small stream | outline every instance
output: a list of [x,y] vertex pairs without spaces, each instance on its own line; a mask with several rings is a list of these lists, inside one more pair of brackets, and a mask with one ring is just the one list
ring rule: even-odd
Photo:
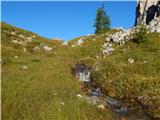
[[86,82],[90,82],[91,81],[90,77],[91,71],[90,73],[90,68],[88,68],[83,64],[77,64],[75,70],[74,68],[75,75],[76,73],[76,78],[80,80],[81,81]]
[[115,119],[116,120],[121,120],[121,118],[125,118],[125,120],[154,120],[147,115],[145,111],[141,110],[134,110],[133,108],[129,108],[125,107],[125,102],[121,101],[121,100],[114,98],[110,96],[106,96],[103,92],[101,88],[94,85],[93,84],[90,76],[91,72],[91,68],[86,67],[84,64],[77,64],[75,68],[74,67],[74,72],[77,79],[81,81],[83,83],[84,87],[87,86],[88,90],[86,94],[85,98],[87,102],[92,104],[95,105],[102,105],[111,110]]

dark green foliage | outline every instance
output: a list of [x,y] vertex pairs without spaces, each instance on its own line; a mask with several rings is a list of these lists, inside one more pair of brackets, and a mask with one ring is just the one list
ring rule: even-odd
[[94,27],[96,28],[95,33],[99,33],[98,34],[100,33],[104,33],[106,30],[110,29],[110,20],[109,16],[107,16],[105,11],[104,8],[104,4],[102,4],[101,8],[98,8],[96,13],[96,17]]
[[147,40],[147,30],[145,26],[144,25],[140,25],[134,36],[133,42],[138,43],[143,42]]
[[35,58],[31,60],[33,61],[31,62],[40,62],[41,60],[42,59]]
[[40,43],[42,42],[37,39],[32,39],[33,44],[38,45],[42,44]]

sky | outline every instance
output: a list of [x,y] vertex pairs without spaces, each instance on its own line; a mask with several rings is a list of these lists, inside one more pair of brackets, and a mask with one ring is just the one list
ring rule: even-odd
[[[96,9],[101,6],[102,2],[98,1],[78,1],[72,1],[68,2],[62,1],[47,1],[14,1],[16,2],[10,1],[3,1],[1,4],[1,21],[8,23],[17,27],[19,27],[33,32],[50,39],[59,38],[65,40],[70,40],[76,37],[94,33],[95,29],[93,26],[96,13]],[[126,28],[126,29],[131,27],[133,26],[135,21],[135,17],[136,1],[107,1],[103,2],[105,5],[105,9],[111,20],[111,28],[120,27]]]

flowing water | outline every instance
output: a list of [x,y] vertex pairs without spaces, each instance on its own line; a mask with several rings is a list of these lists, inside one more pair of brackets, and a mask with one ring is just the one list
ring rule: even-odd
[[90,78],[90,69],[88,68],[83,64],[77,64],[76,69],[75,67],[76,78],[82,81],[86,82],[90,82],[91,81]]
[[84,83],[84,86],[88,85],[90,86],[87,94],[85,98],[87,102],[95,105],[98,104],[104,105],[107,108],[111,110],[114,115],[115,120],[121,120],[121,118],[125,119],[126,120],[154,120],[147,115],[145,111],[140,109],[141,110],[135,110],[130,108],[124,107],[125,102],[122,101],[118,99],[114,98],[110,97],[112,96],[107,96],[102,93],[102,89],[93,85],[92,81],[90,76],[91,72],[90,68],[87,67],[83,64],[77,64],[75,68],[74,67],[74,71],[76,78]]

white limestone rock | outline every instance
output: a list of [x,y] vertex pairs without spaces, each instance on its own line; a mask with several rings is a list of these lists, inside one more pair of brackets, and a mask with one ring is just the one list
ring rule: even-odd
[[77,45],[71,45],[71,47],[75,47]]
[[32,37],[27,37],[26,40],[27,38],[27,42],[32,42]]
[[101,105],[96,106],[101,109],[105,109],[105,107],[102,103]]
[[134,59],[133,58],[129,58],[128,61],[129,64],[133,64],[134,63]]
[[159,0],[139,0],[137,1],[136,16],[136,20],[135,25],[142,24],[146,25],[146,24],[150,23],[151,20],[157,17],[159,13],[158,8],[158,4],[159,6],[160,2],[158,3]]
[[38,46],[36,46],[32,49],[35,51],[41,50],[40,49],[40,47]]
[[23,41],[16,40],[12,40],[11,42],[16,44],[20,44],[21,46],[22,42]]
[[21,34],[19,34],[19,37],[23,39],[26,37]]
[[66,104],[63,102],[59,103],[63,106]]
[[16,32],[15,31],[11,31],[11,33],[10,34],[15,36],[16,34]]
[[84,38],[80,38],[75,44],[78,46],[83,44],[83,43],[85,39]]
[[15,59],[19,58],[17,57],[19,56],[14,56]]
[[115,50],[112,48],[112,44],[108,43],[106,43],[100,48],[102,49],[102,53],[104,56],[112,54],[112,52]]
[[80,94],[75,95],[78,97],[76,98],[82,98],[82,95]]
[[28,68],[28,67],[24,65],[23,64],[22,69],[27,70]]
[[45,45],[44,47],[43,45],[43,49],[47,51],[52,51],[54,49],[50,47],[49,47]]

